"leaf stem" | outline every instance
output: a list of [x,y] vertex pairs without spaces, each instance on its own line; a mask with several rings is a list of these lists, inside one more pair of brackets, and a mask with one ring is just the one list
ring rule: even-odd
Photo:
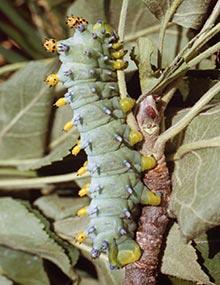
[[[121,41],[125,40],[124,39],[125,29],[126,16],[127,14],[128,4],[129,0],[123,0],[120,16],[118,30],[118,34]],[[120,70],[118,70],[117,73],[119,89],[121,98],[123,98],[127,97],[128,92],[127,91],[126,83],[125,79],[125,75],[124,71]]]
[[[160,30],[161,25],[159,24],[157,25],[155,25],[147,28],[136,32],[137,33],[132,33],[124,37],[124,42],[129,42],[134,41],[139,38],[143,36],[145,36],[151,34]],[[176,31],[172,30],[168,30],[167,32],[169,32],[171,34],[176,34]],[[167,27],[173,26],[174,25],[173,23],[169,23]]]
[[171,20],[175,12],[179,6],[182,2],[184,0],[174,0],[171,5],[171,6],[167,11],[161,24],[161,27],[159,35],[159,45],[158,62],[158,68],[161,69],[162,65],[162,61],[163,51],[164,43],[165,33],[168,26],[169,21]]
[[190,143],[185,144],[180,146],[177,151],[174,155],[172,160],[177,160],[181,158],[181,157],[187,153],[191,152],[191,151],[204,148],[215,147],[220,147],[220,136],[216,137],[214,137],[210,139],[205,140],[201,140]]
[[16,63],[10,64],[8,64],[0,68],[0,75],[4,74],[5,73],[14,71],[23,67],[28,64],[28,61],[25,61]]
[[30,177],[36,177],[37,175],[36,176],[36,171],[28,170],[30,171],[21,171],[17,169],[11,168],[0,168],[0,175],[3,176],[3,175],[6,176],[13,176]]
[[68,173],[70,174],[58,175],[43,177],[36,178],[22,179],[15,179],[11,180],[5,179],[0,180],[0,188],[18,188],[22,189],[29,188],[41,188],[47,184],[53,184],[57,183],[73,181],[83,179],[89,177],[88,173],[82,176],[79,176],[78,177],[76,173]]
[[197,101],[197,102],[183,118],[174,125],[168,129],[163,133],[159,136],[155,144],[155,149],[160,148],[158,147],[163,148],[166,142],[175,136],[185,128],[190,122],[202,109],[210,100],[220,92],[220,82],[218,82],[203,95],[201,99]]

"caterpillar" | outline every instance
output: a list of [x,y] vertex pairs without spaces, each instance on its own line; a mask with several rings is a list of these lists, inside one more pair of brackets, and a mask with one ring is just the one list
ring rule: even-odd
[[89,158],[78,171],[78,175],[82,175],[88,170],[91,176],[91,183],[84,185],[79,192],[80,196],[88,195],[91,199],[90,204],[77,212],[78,216],[90,215],[90,224],[85,232],[81,232],[75,237],[78,242],[83,242],[88,236],[92,241],[93,245],[91,256],[96,259],[103,252],[107,252],[111,269],[120,268],[139,259],[142,253],[140,247],[134,240],[136,225],[135,220],[138,204],[149,205],[160,205],[160,196],[150,191],[141,180],[141,173],[156,166],[156,159],[152,156],[144,156],[134,149],[134,145],[142,141],[143,137],[139,131],[133,130],[126,124],[126,117],[135,105],[135,100],[129,97],[120,98],[119,89],[117,81],[117,70],[124,70],[128,64],[123,58],[126,53],[121,42],[113,28],[102,20],[98,20],[94,25],[88,23],[87,20],[79,17],[69,16],[67,20],[67,25],[74,30],[73,35],[65,40],[57,41],[53,39],[47,39],[44,44],[45,48],[51,52],[58,52],[61,65],[58,73],[49,75],[46,79],[46,83],[52,88],[60,81],[68,89],[67,93],[54,104],[59,107],[69,104],[73,111],[73,119],[65,124],[64,130],[68,131],[74,126],[80,131],[80,139],[71,152],[76,156],[83,148]]

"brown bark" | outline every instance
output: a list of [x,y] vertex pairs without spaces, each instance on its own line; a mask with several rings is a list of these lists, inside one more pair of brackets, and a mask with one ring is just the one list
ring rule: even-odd
[[[147,206],[143,207],[138,229],[136,235],[136,239],[143,251],[142,258],[138,261],[125,267],[125,278],[124,285],[155,285],[160,263],[160,254],[164,235],[168,222],[167,208],[170,191],[170,182],[168,170],[166,164],[164,155],[161,155],[162,150],[154,150],[154,144],[159,134],[160,114],[156,108],[156,103],[151,95],[149,98],[143,101],[138,111],[137,118],[140,128],[145,137],[145,141],[142,147],[142,153],[146,154],[153,153],[156,157],[160,157],[156,167],[144,175],[144,182],[150,190],[162,194],[162,202],[160,206]],[[152,108],[155,110],[154,117],[152,117]],[[150,114],[147,110],[151,110]],[[155,117],[155,112],[158,115]]]
[[142,214],[140,220],[139,227],[136,235],[136,239],[143,251],[141,259],[137,262],[126,267],[125,285],[152,285],[156,284],[156,279],[158,271],[159,257],[163,240],[163,236],[168,222],[167,212],[166,209],[167,201],[170,190],[169,176],[167,168],[163,157],[159,162],[157,167],[147,173],[144,180],[146,184],[152,190],[156,192],[162,193],[162,202],[161,206],[157,207],[149,206],[145,206],[142,210]]

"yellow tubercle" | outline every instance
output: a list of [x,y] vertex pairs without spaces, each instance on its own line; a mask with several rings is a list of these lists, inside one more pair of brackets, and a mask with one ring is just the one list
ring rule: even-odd
[[57,74],[53,73],[49,75],[48,75],[46,79],[45,80],[46,84],[50,87],[53,87],[57,85],[59,81],[59,78]]
[[86,233],[84,232],[79,232],[74,238],[76,242],[81,243],[85,241],[87,237]]
[[77,172],[77,176],[81,176],[87,172],[87,167],[88,161],[86,161],[83,165]]
[[128,62],[126,61],[121,60],[123,59],[118,59],[114,61],[112,61],[112,68],[116,70],[123,70],[127,68],[128,64]]
[[129,135],[129,141],[132,146],[139,142],[143,140],[143,136],[141,132],[133,130],[132,129]]
[[57,41],[54,39],[46,39],[43,45],[48,52],[50,52],[55,53],[53,52],[57,51]]
[[141,159],[141,170],[144,171],[152,169],[157,165],[157,163],[156,159],[152,156],[142,156]]
[[69,121],[64,125],[63,130],[67,132],[68,131],[72,128],[74,127],[72,126],[74,126],[72,121]]
[[78,140],[77,144],[72,150],[72,154],[75,156],[79,153],[81,149],[80,145],[80,141]]
[[128,51],[124,51],[122,48],[121,50],[115,51],[112,52],[111,55],[114,59],[119,59],[123,58],[123,57],[126,53]]
[[118,50],[122,48],[123,48],[123,42],[115,42],[117,43],[113,43],[112,46],[113,49]]
[[77,216],[82,217],[87,215],[88,213],[88,207],[84,207],[82,208],[77,211]]
[[89,188],[90,184],[88,183],[86,183],[81,189],[78,193],[79,196],[82,197],[87,195],[89,191]]
[[143,190],[141,197],[141,203],[142,205],[146,205],[157,206],[161,204],[161,196],[151,191],[147,190]]
[[130,111],[132,111],[130,110],[134,107],[135,103],[135,100],[131,98],[127,97],[128,98],[124,98],[120,99],[120,106],[123,112],[126,113]]
[[66,98],[61,98],[57,100],[54,105],[57,107],[62,107],[66,105],[67,103],[67,102]]

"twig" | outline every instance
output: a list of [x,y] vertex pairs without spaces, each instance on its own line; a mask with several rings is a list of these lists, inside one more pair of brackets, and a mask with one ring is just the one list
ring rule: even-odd
[[[160,258],[159,254],[161,250],[161,246],[163,241],[163,236],[168,222],[167,209],[168,199],[170,191],[170,182],[169,175],[164,156],[158,161],[157,167],[156,167],[144,175],[144,182],[151,191],[162,194],[162,202],[160,206],[147,206],[143,207],[138,229],[136,235],[136,239],[140,246],[143,252],[141,259],[133,264],[126,266],[125,277],[125,285],[155,285],[158,272],[158,266]],[[154,96],[148,96],[141,102],[138,113],[137,118],[140,128],[143,132],[144,136],[144,142],[141,153],[146,154],[146,150],[152,153],[155,139],[157,139],[161,117],[159,114],[161,114],[160,110],[156,110],[157,118],[151,117],[151,112],[148,114],[146,106],[155,109],[154,100],[148,100]],[[144,132],[144,125],[149,125],[152,121],[153,118],[153,127],[157,126],[158,131],[153,132]],[[156,151],[161,152],[158,148]]]
[[219,16],[220,14],[220,0],[218,0],[211,14],[204,25],[202,29],[202,31],[206,29],[212,25],[212,23],[213,25]]
[[210,89],[203,95],[201,99],[197,101],[197,102],[183,118],[174,125],[168,129],[158,137],[158,138],[155,145],[155,149],[159,148],[163,148],[166,142],[175,136],[185,128],[190,122],[202,109],[210,100],[220,92],[220,82],[218,82]]
[[208,57],[219,49],[219,43],[216,44],[203,52],[199,56],[195,57],[198,53],[201,48],[213,37],[220,31],[220,23],[210,29],[208,29],[199,33],[196,37],[189,42],[177,56],[171,64],[163,73],[154,85],[150,87],[150,89],[143,91],[143,95],[139,96],[138,103],[139,103],[150,93],[159,93],[172,82],[178,78],[180,79],[192,66],[198,64],[202,60]]

